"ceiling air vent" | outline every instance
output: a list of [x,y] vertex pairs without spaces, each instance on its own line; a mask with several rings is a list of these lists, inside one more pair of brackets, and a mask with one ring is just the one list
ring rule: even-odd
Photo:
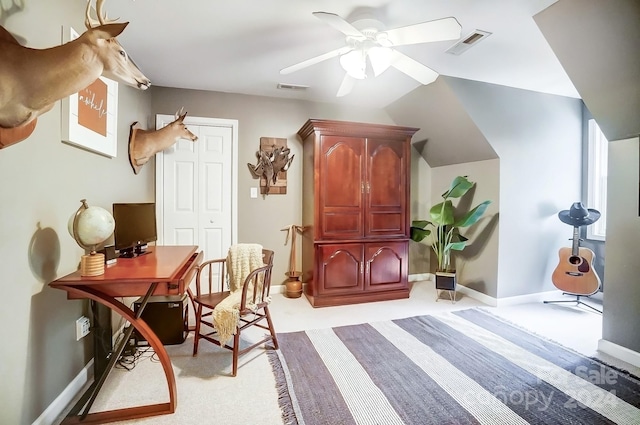
[[459,41],[448,49],[445,52],[456,55],[460,55],[461,54],[487,37],[493,33],[479,30],[475,30],[468,35],[464,37]]
[[305,90],[309,88],[310,87],[305,85],[301,85],[282,83],[278,83],[277,86],[278,89],[287,90],[294,90],[296,91]]

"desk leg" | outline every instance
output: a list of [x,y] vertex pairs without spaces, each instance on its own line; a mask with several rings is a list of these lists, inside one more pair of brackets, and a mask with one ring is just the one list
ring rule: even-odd
[[107,368],[108,362],[113,350],[112,339],[111,310],[102,304],[92,300],[91,305],[93,313],[93,336],[94,358],[94,375],[95,379],[101,376]]
[[[74,294],[83,296],[106,306],[124,317],[131,324],[125,333],[125,337],[112,354],[109,362],[103,373],[85,393],[61,424],[86,424],[103,423],[173,413],[176,407],[176,384],[175,377],[169,357],[162,343],[148,325],[140,318],[150,296],[155,290],[157,283],[153,283],[149,289],[136,313],[119,301],[92,288],[86,287],[66,286],[62,289]],[[88,413],[108,375],[123,351],[135,327],[151,346],[157,355],[164,370],[167,380],[170,402],[157,404],[92,413]],[[78,412],[85,406],[82,416],[77,416]]]

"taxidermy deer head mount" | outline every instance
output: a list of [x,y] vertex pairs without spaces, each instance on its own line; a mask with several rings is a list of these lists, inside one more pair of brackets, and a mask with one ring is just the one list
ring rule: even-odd
[[5,28],[0,27],[0,95],[0,148],[20,141],[29,136],[36,124],[31,124],[31,131],[19,140],[11,140],[9,136],[3,138],[4,129],[16,129],[27,126],[40,115],[50,110],[58,100],[84,89],[102,75],[143,90],[150,86],[150,81],[130,59],[125,51],[115,38],[124,30],[128,23],[113,23],[117,20],[108,20],[102,9],[104,0],[96,0],[97,21],[91,17],[91,0],[87,3],[85,23],[87,30],[77,38],[62,45],[46,49],[35,49],[23,47]]
[[166,149],[173,145],[180,139],[185,139],[195,141],[199,138],[186,128],[186,126],[183,122],[187,113],[182,114],[183,108],[175,113],[175,120],[159,130],[145,130],[134,128],[137,122],[131,123],[129,141],[129,156],[130,162],[135,174],[138,174],[142,166],[152,157],[158,152]]

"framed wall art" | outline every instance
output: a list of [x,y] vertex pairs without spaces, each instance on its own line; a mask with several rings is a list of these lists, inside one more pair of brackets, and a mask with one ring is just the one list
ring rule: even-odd
[[[62,100],[62,141],[109,157],[117,157],[117,118],[118,96],[118,82],[102,77],[100,77],[86,88]],[[67,42],[78,37],[78,33],[72,28],[68,28],[63,34],[63,43]]]

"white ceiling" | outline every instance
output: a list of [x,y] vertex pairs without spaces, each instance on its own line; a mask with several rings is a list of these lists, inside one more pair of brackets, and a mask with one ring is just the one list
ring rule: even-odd
[[[344,35],[312,15],[313,11],[334,12],[351,22],[363,11],[372,13],[390,29],[451,16],[455,17],[462,26],[462,37],[476,29],[491,32],[490,36],[459,56],[444,53],[456,41],[447,41],[398,47],[401,52],[444,75],[577,98],[577,92],[531,17],[552,4],[555,0],[293,0],[182,0],[109,0],[104,3],[109,17],[131,22],[118,39],[154,85],[298,99],[382,108],[415,89],[419,83],[392,67],[379,77],[360,81],[349,95],[339,98],[335,96],[344,74],[336,57],[289,75],[281,75],[278,70],[345,45]],[[278,83],[310,86],[306,91],[277,90]]]

